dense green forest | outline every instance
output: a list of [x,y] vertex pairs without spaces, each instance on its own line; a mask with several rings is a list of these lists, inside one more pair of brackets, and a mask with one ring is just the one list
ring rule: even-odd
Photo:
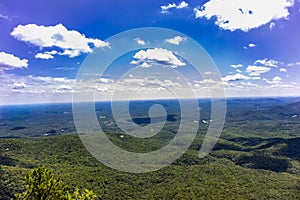
[[[140,174],[125,173],[110,168],[98,161],[86,150],[77,134],[71,131],[73,127],[70,107],[55,105],[50,109],[34,107],[29,109],[25,108],[12,109],[15,113],[7,108],[2,109],[0,149],[0,200],[15,198],[15,194],[22,193],[26,190],[25,176],[38,167],[44,166],[52,172],[54,177],[62,180],[69,188],[71,192],[86,189],[91,190],[96,194],[98,199],[293,199],[300,199],[300,137],[299,133],[300,121],[299,113],[300,107],[299,99],[291,100],[280,99],[276,100],[268,99],[258,101],[254,99],[240,101],[233,99],[228,104],[227,116],[223,132],[212,152],[203,159],[199,159],[199,150],[208,126],[204,121],[209,121],[208,114],[201,115],[198,134],[188,151],[171,165],[157,171]],[[177,123],[179,119],[176,113],[170,113],[166,128],[160,133],[148,139],[138,139],[118,131],[109,115],[105,113],[106,117],[99,122],[107,126],[106,135],[113,143],[126,150],[134,152],[149,152],[160,148],[168,143],[176,133]],[[134,119],[136,123],[148,123],[149,119],[144,116],[136,115]],[[140,108],[134,110],[141,110],[144,105],[140,105]],[[170,110],[173,111],[174,106],[170,106]],[[102,114],[105,110],[98,109]],[[209,107],[204,105],[203,110]]]
[[[100,199],[167,199],[171,198],[178,199],[295,199],[300,199],[300,157],[299,150],[300,138],[290,139],[273,139],[250,138],[226,139],[221,139],[211,154],[203,159],[199,159],[196,148],[201,139],[197,138],[189,151],[188,151],[172,165],[158,171],[144,174],[132,174],[116,171],[105,166],[93,158],[85,149],[77,135],[70,134],[68,135],[54,136],[37,138],[5,139],[0,140],[1,156],[1,180],[0,185],[1,199],[13,198],[14,194],[22,192],[25,188],[24,179],[26,173],[36,167],[44,165],[52,171],[72,188],[85,188],[92,189]],[[111,134],[110,139],[117,138],[117,134]],[[137,143],[136,148],[140,148]]]

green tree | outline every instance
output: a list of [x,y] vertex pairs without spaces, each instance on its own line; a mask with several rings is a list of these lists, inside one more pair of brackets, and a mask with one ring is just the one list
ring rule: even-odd
[[65,185],[61,179],[56,179],[50,170],[44,167],[39,167],[28,173],[25,178],[26,185],[26,189],[23,193],[15,195],[17,199],[28,200],[53,200],[51,199],[60,200],[93,200],[98,197],[91,191],[86,189],[85,188],[81,194],[77,187],[73,193],[70,193],[70,188],[66,185]]

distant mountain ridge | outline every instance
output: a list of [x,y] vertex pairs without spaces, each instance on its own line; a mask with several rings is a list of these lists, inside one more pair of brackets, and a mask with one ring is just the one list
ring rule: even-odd
[[283,117],[299,117],[300,113],[300,100],[299,102],[291,103],[287,105],[283,106],[279,106],[269,109],[268,112],[269,114],[276,115]]

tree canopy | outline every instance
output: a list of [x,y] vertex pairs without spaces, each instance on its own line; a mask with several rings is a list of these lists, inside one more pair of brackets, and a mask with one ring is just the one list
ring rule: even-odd
[[81,193],[77,187],[72,193],[69,186],[65,185],[61,179],[55,178],[51,171],[44,167],[38,167],[33,170],[26,175],[25,180],[26,186],[26,190],[22,193],[16,195],[17,199],[28,200],[49,200],[53,199],[60,200],[92,200],[98,198],[92,191],[87,189],[83,189]]

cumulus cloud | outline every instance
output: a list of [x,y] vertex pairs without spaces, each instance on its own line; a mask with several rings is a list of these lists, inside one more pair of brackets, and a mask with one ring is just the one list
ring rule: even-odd
[[[98,39],[88,38],[83,35],[77,31],[73,30],[69,30],[64,26],[62,24],[58,24],[54,26],[41,26],[34,24],[29,24],[25,25],[17,25],[11,33],[12,36],[21,41],[27,42],[31,44],[35,45],[41,48],[58,47],[64,51],[59,55],[66,55],[70,57],[74,57],[79,55],[82,53],[88,53],[92,52],[92,47],[108,47],[110,43]],[[45,58],[46,56],[42,54],[38,54],[40,58]],[[48,56],[48,58],[52,56]]]
[[113,79],[105,78],[100,78],[99,81],[101,83],[112,83],[115,81]]
[[278,77],[280,76],[275,76],[273,79],[273,81],[277,82],[281,82],[282,78]]
[[253,48],[257,46],[257,45],[253,43],[249,43],[248,45],[243,47],[244,49]]
[[35,58],[44,59],[49,60],[47,59],[52,59],[55,57],[53,55],[44,53],[39,53],[35,55]]
[[55,50],[53,50],[49,52],[39,53],[35,55],[35,58],[44,59],[53,59],[54,58],[53,54],[54,55],[59,53]]
[[[223,83],[219,81],[212,79],[208,78],[210,79],[195,80],[194,82],[195,84],[193,85],[196,89],[201,88],[206,88],[219,87],[223,87]],[[225,81],[224,79],[223,81]]]
[[57,54],[61,55],[65,55],[70,57],[71,58],[79,56],[81,53],[81,51],[76,49],[77,50],[72,50],[66,49],[68,50],[64,50],[64,52],[60,53]]
[[255,47],[256,47],[256,44],[250,43],[248,45],[250,48]]
[[18,90],[18,89],[22,89],[26,88],[26,84],[22,82],[17,82],[13,84],[13,89]]
[[251,65],[246,68],[246,72],[249,73],[249,76],[259,76],[263,73],[265,73],[271,70],[271,68],[263,66],[257,66]]
[[185,37],[177,36],[173,38],[166,39],[165,42],[168,43],[176,45],[178,45],[182,42],[188,38]]
[[280,68],[280,70],[279,68],[280,72],[287,72],[287,69],[285,68]]
[[140,65],[140,66],[144,68],[148,68],[152,66],[151,65],[145,62]]
[[243,65],[241,64],[234,64],[230,65],[230,66],[235,69],[243,67]]
[[251,80],[261,80],[261,77],[255,76],[251,78],[253,79]]
[[186,8],[188,7],[188,3],[184,1],[180,2],[179,4],[173,3],[169,3],[171,4],[161,6],[161,13],[168,13],[169,11],[169,9],[174,9],[172,8],[177,9],[181,9]]
[[243,80],[247,80],[251,79],[251,78],[242,74],[238,73],[233,75],[228,75],[222,78],[222,81],[228,82],[232,81]]
[[277,85],[282,83],[282,78],[278,76],[277,76],[273,77],[273,79],[271,81],[266,79],[266,78],[263,79],[264,81],[272,85]]
[[135,40],[138,44],[144,46],[142,45],[146,45],[146,42],[140,38],[136,38]]
[[13,55],[14,54],[9,54],[4,52],[0,52],[0,70],[9,70],[17,68],[27,68],[28,66],[28,60],[26,59],[22,59]]
[[215,24],[221,28],[227,30],[233,31],[237,30],[248,31],[252,29],[260,27],[273,21],[274,20],[284,19],[288,19],[289,13],[290,15],[288,8],[294,5],[294,0],[250,0],[226,0],[228,1],[220,0],[211,0],[206,3],[200,8],[195,8],[194,10],[196,18],[203,18],[210,19],[214,16],[216,19]]
[[254,64],[261,64],[265,66],[272,67],[278,67],[278,64],[281,62],[271,59],[270,60],[266,58],[264,59],[262,59],[256,60]]
[[185,8],[188,7],[188,3],[187,3],[184,1],[183,1],[179,4],[178,4],[176,8],[179,9]]
[[133,57],[136,60],[131,61],[130,63],[135,65],[140,64],[141,67],[151,67],[151,65],[156,64],[160,64],[169,66],[175,68],[179,66],[185,66],[186,64],[182,61],[172,52],[166,49],[160,48],[155,48],[153,49],[141,50],[136,53]]

